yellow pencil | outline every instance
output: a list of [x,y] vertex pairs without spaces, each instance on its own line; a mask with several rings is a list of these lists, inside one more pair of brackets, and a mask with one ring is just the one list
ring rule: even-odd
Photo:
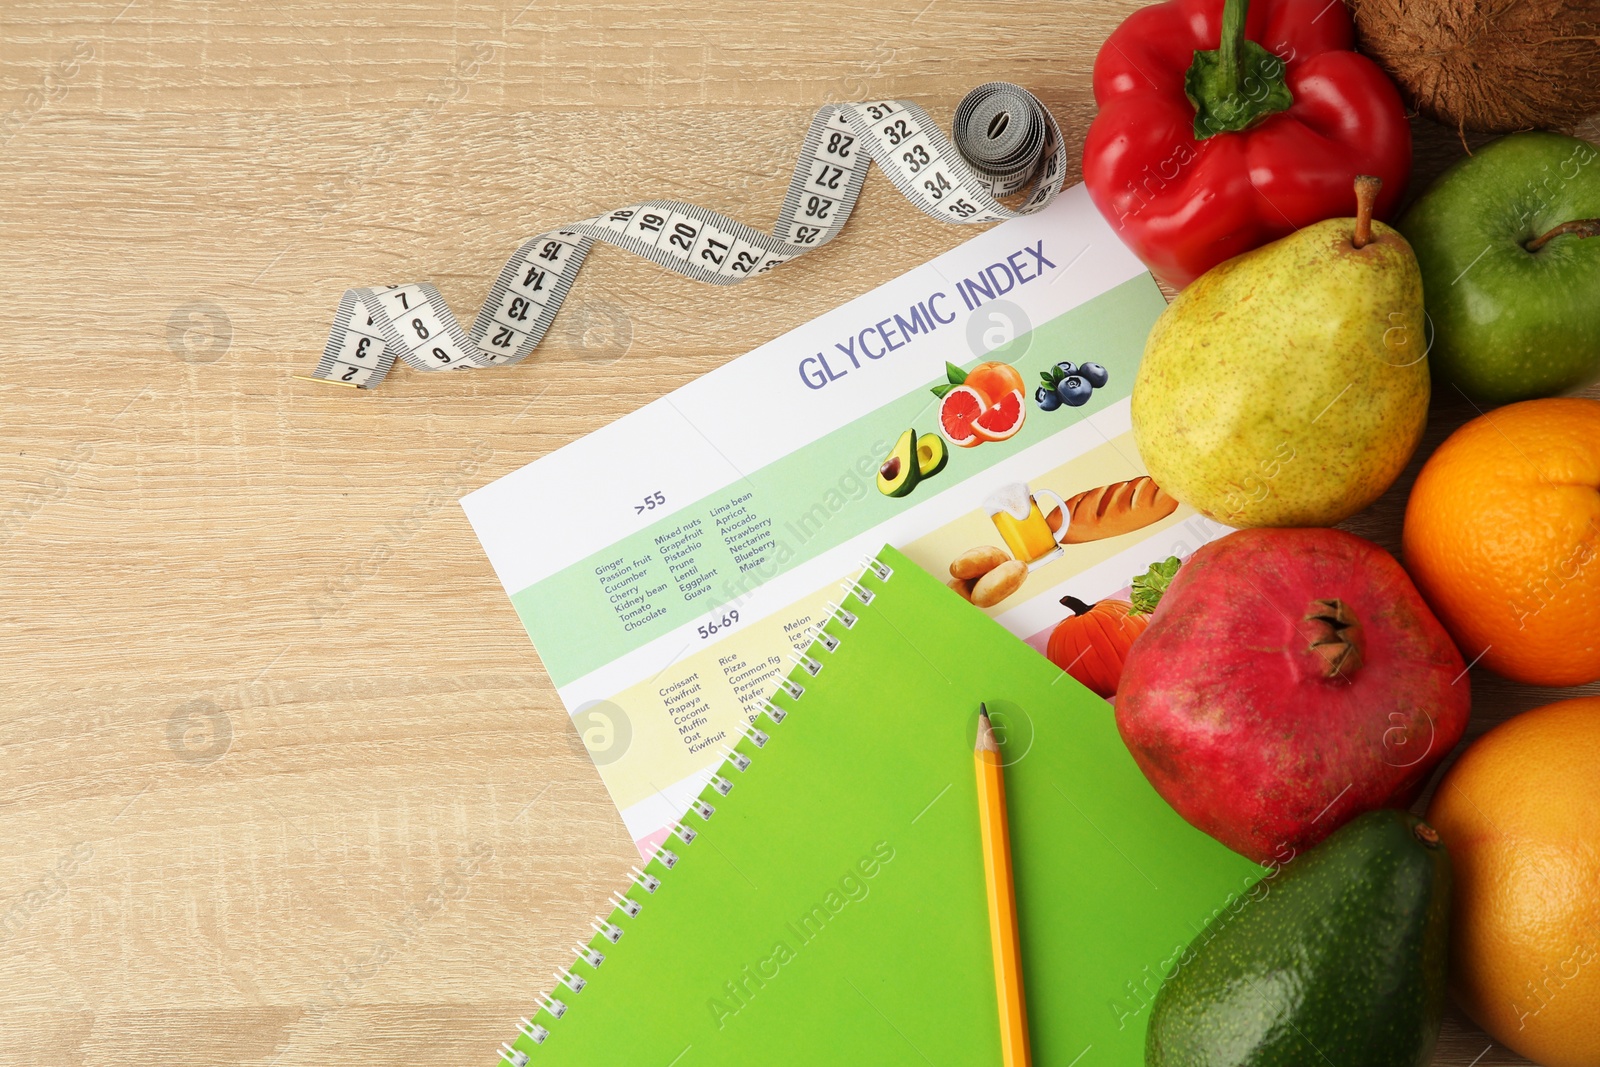
[[980,717],[974,754],[982,848],[989,907],[991,937],[998,1001],[1003,1067],[1027,1067],[1031,1062],[1022,973],[1021,952],[1011,861],[1003,772],[1000,754],[986,707],[980,704]]

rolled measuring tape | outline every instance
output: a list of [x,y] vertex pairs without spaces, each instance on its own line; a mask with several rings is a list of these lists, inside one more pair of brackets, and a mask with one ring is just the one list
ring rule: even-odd
[[[874,161],[905,197],[932,217],[953,223],[989,223],[1031,214],[1046,206],[1059,191],[1066,167],[1066,146],[1054,118],[1033,94],[1011,83],[991,82],[973,89],[956,107],[952,137],[947,137],[921,107],[906,100],[827,104],[813,117],[773,232],[766,234],[709,209],[668,199],[640,202],[533,237],[520,246],[499,273],[469,333],[463,329],[435,287],[427,283],[348,289],[342,296],[327,345],[313,375],[296,377],[365,389],[378,385],[398,358],[424,372],[517,364],[534,351],[554,320],[594,242],[605,241],[695,280],[726,286],[747,281],[832,240],[844,227]],[[1026,199],[1014,210],[999,200],[1026,190]]]

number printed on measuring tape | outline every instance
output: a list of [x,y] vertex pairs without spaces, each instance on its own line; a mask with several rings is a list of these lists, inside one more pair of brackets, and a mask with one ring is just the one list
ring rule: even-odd
[[[1054,118],[1030,92],[1009,83],[992,81],[973,90],[958,104],[949,138],[916,103],[898,101],[828,104],[815,112],[776,223],[770,235],[703,207],[673,201],[649,199],[525,240],[501,270],[469,331],[462,327],[434,286],[426,283],[348,289],[340,300],[329,340],[311,378],[363,388],[376,387],[398,359],[425,371],[488,367],[518,363],[534,351],[550,327],[596,240],[620,247],[685,276],[710,284],[733,285],[760,275],[834,239],[854,208],[871,163],[879,165],[901,194],[932,217],[959,224],[988,223],[1031,214],[1051,202],[1066,172],[1066,147]],[[1028,194],[1014,210],[999,200],[1026,190]]]

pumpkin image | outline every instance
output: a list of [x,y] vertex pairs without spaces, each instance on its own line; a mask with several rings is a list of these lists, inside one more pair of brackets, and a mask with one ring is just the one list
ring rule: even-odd
[[1073,596],[1065,596],[1060,602],[1074,612],[1055,627],[1048,641],[1046,655],[1049,660],[1102,698],[1111,698],[1117,690],[1128,649],[1148,625],[1149,615],[1131,613],[1132,605],[1128,601],[1103,600],[1091,606]]

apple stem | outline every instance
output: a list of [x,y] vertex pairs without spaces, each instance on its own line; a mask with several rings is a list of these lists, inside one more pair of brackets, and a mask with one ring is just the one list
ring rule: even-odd
[[1356,224],[1352,242],[1355,249],[1361,249],[1371,242],[1371,222],[1376,199],[1382,186],[1382,179],[1371,175],[1358,175],[1353,182],[1357,201]]
[[1524,247],[1530,252],[1536,252],[1554,238],[1565,235],[1575,235],[1581,237],[1591,237],[1600,236],[1600,218],[1573,220],[1560,224],[1542,235],[1526,243]]

